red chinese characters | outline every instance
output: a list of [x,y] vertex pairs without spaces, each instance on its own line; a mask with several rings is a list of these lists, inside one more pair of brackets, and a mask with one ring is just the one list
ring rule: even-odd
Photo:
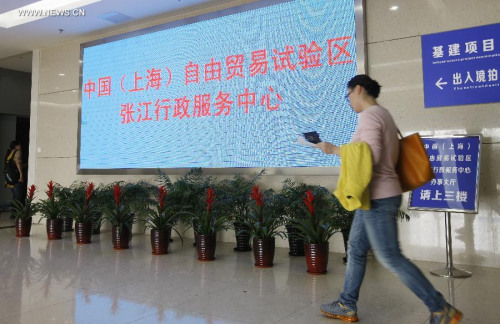
[[204,94],[202,95],[196,95],[194,98],[194,108],[192,116],[195,117],[202,117],[209,116],[211,115],[210,110],[210,94]]
[[[231,98],[231,94],[220,90],[213,103],[211,94],[200,94],[194,96],[194,100],[190,100],[185,96],[173,99],[174,103],[172,116],[169,115],[169,111],[172,107],[170,99],[157,99],[153,101],[135,103],[126,103],[121,105],[120,113],[121,119],[121,124],[138,123],[148,121],[168,121],[169,117],[178,119],[201,118],[225,116],[229,116],[234,102]],[[281,95],[275,91],[273,87],[269,86],[266,90],[270,91],[261,96],[260,105],[266,109],[263,111],[273,111],[278,110],[283,99]],[[258,104],[256,100],[257,94],[245,88],[244,92],[236,95],[238,102],[237,107],[242,107],[245,114],[249,114],[250,107],[254,107]],[[192,109],[192,115],[189,114],[191,104],[193,104]],[[154,108],[154,117],[149,113]]]
[[98,97],[105,96],[110,96],[111,94],[111,78],[112,77],[109,76],[105,77],[99,78],[99,84]]
[[[272,106],[271,105],[271,94],[275,92],[274,91],[273,87],[269,86],[270,93],[267,94],[262,96],[261,101],[261,105],[264,106],[270,111],[279,109],[279,103]],[[276,97],[279,102],[282,102],[283,100],[280,94],[276,93]]]
[[[214,57],[201,65],[190,60],[184,67],[184,85],[197,84],[201,82],[226,81],[237,79],[243,79],[248,76],[255,77],[268,74],[269,70],[269,64],[274,64],[271,72],[278,73],[288,70],[297,73],[297,64],[302,70],[323,67],[324,65],[331,66],[354,63],[349,45],[352,41],[352,36],[335,37],[327,40],[323,47],[314,40],[307,44],[299,44],[296,48],[292,45],[286,45],[280,49],[274,48],[270,57],[266,49],[260,49],[251,52],[249,61],[243,54],[229,55],[220,61]],[[163,87],[169,86],[172,80],[172,71],[166,66],[164,70],[153,67],[141,72],[135,71],[133,77],[122,76],[120,84],[123,93],[151,90],[159,90]],[[112,84],[110,75],[98,78],[97,97],[111,96]],[[216,96],[218,104],[216,113],[225,114],[230,110],[226,96],[220,94]],[[96,83],[90,79],[84,85],[83,93],[90,99],[96,91]],[[254,105],[251,95],[243,93],[239,100],[238,105],[244,106],[247,112],[249,106]],[[185,117],[190,116],[179,107],[177,113]],[[185,101],[177,105],[186,105]],[[267,107],[267,96],[264,100]],[[269,108],[275,107],[270,103]],[[323,53],[325,47],[327,52]],[[195,115],[199,114],[197,109]]]
[[161,85],[162,78],[161,74],[161,70],[153,68],[154,69],[148,70],[147,69],[148,74],[146,77],[148,80],[148,82],[146,86],[146,89],[153,88],[157,90],[160,89]]
[[231,55],[226,58],[227,74],[227,75],[226,79],[229,80],[237,76],[242,78],[244,77],[243,70],[244,55]]
[[192,62],[188,62],[190,63],[185,67],[185,83],[186,85],[190,83],[199,83],[199,65]]
[[268,67],[266,50],[259,50],[251,53],[251,58],[252,62],[249,67],[250,71],[250,76],[254,76],[258,74],[266,75]]
[[211,61],[207,64],[205,66],[205,75],[204,73],[205,82],[216,80],[220,81],[221,79],[221,62],[213,60],[215,59],[211,57]]
[[234,102],[229,99],[230,95],[230,93],[225,93],[221,91],[220,91],[216,98],[215,106],[217,111],[216,110],[215,116],[220,116],[223,112],[225,116],[229,115],[231,110],[231,106]]
[[168,109],[171,108],[171,105],[163,105],[166,103],[170,102],[170,99],[157,99],[155,105],[155,109],[156,121],[159,121],[160,119],[160,110],[164,110],[164,116],[163,120],[168,120]]
[[87,94],[89,99],[91,98],[91,93],[94,92],[95,92],[95,82],[91,82],[93,81],[90,79],[89,80],[85,85],[84,83],[84,93],[86,93]]
[[294,47],[292,46],[288,46],[288,44],[285,48],[285,51],[279,53],[277,49],[273,49],[275,56],[272,57],[274,62],[274,70],[277,71],[281,71],[287,69],[291,69],[289,70],[294,71],[296,67],[296,65],[291,63],[291,59],[290,57],[294,52]]
[[[329,65],[344,64],[353,63],[350,52],[348,52],[346,48],[351,37],[352,36],[345,36],[345,37],[330,39],[328,41],[328,58]],[[335,48],[335,53],[334,51]]]
[[317,45],[316,41],[312,41],[309,47],[305,44],[299,46],[299,60],[298,64],[302,66],[302,69],[307,69],[315,67],[319,67],[323,65],[320,63],[321,55],[323,49]]

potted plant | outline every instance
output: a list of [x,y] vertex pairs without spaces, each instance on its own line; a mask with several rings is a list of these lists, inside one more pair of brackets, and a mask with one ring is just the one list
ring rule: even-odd
[[127,183],[118,182],[122,189],[122,197],[123,201],[126,201],[131,210],[135,216],[137,220],[143,219],[148,213],[150,206],[153,202],[153,197],[157,188],[149,183],[145,181],[140,181],[136,183],[129,182]]
[[167,199],[167,191],[165,186],[158,186],[158,194],[157,201],[152,204],[153,209],[149,209],[144,221],[145,229],[151,229],[151,239],[152,253],[156,255],[168,254],[168,247],[170,239],[170,234],[172,229],[178,234],[182,242],[182,237],[176,227],[178,216],[172,207],[167,205],[166,201]]
[[[209,176],[203,176],[201,168],[192,168],[183,176],[177,179],[173,182],[170,181],[169,177],[160,172],[160,175],[158,181],[161,185],[165,185],[169,192],[167,199],[167,204],[173,208],[176,213],[179,213],[180,221],[189,227],[193,227],[194,233],[196,238],[196,226],[192,223],[192,219],[191,215],[194,213],[199,213],[200,207],[200,199],[209,187],[214,187],[215,179]],[[196,246],[196,239],[193,245]]]
[[113,208],[113,198],[110,193],[113,192],[112,186],[108,186],[101,184],[94,189],[94,195],[93,199],[95,204],[97,207],[97,212],[94,217],[92,221],[92,234],[100,234],[101,227],[104,221],[105,220],[103,216],[104,212],[107,208]]
[[33,184],[29,188],[27,196],[24,203],[20,201],[16,200],[12,201],[12,205],[11,209],[15,217],[15,221],[16,237],[29,237],[32,223],[32,217],[37,211],[37,206],[33,203],[34,195],[37,187]]
[[63,186],[55,182],[54,187],[54,193],[58,198],[62,207],[61,213],[62,225],[62,232],[69,232],[73,231],[73,218],[68,214],[70,206],[73,206],[72,200],[74,199],[73,192],[72,188]]
[[223,211],[227,215],[228,219],[232,224],[236,238],[236,247],[233,249],[238,252],[251,251],[250,236],[243,221],[247,218],[250,211],[250,204],[251,200],[249,194],[252,190],[253,187],[265,172],[265,170],[263,170],[251,179],[246,179],[243,175],[239,174],[234,175],[231,179],[222,180],[218,185],[220,194],[219,196]]
[[94,183],[90,182],[87,186],[85,192],[85,196],[82,201],[73,200],[73,204],[68,207],[68,211],[70,215],[75,222],[75,235],[77,244],[86,244],[91,243],[92,227],[92,221],[97,217],[98,211],[97,207],[93,201],[94,195]]
[[112,241],[114,249],[119,250],[124,249],[128,249],[132,236],[132,226],[135,221],[135,216],[130,207],[125,202],[120,184],[115,184],[113,187],[113,203],[105,209],[103,217],[112,225]]
[[275,236],[283,237],[283,232],[279,230],[283,223],[283,215],[277,206],[280,206],[275,202],[280,197],[275,195],[271,189],[263,194],[257,185],[253,187],[251,196],[253,208],[244,222],[247,228],[245,231],[249,232],[252,238],[252,242],[255,262],[256,267],[264,268],[273,266],[275,247]]
[[298,236],[304,240],[305,244],[305,251],[307,267],[308,272],[314,274],[321,274],[326,273],[328,261],[329,247],[329,240],[335,233],[339,231],[339,226],[332,211],[332,200],[319,200],[311,190],[306,190],[303,202],[307,216],[303,219],[294,219],[290,220],[290,224],[298,230]]
[[287,231],[287,236],[290,250],[288,255],[295,256],[305,256],[304,247],[304,242],[301,237],[297,234],[298,230],[291,224],[291,220],[303,220],[307,215],[304,209],[303,200],[306,191],[309,190],[320,200],[328,200],[332,198],[327,188],[317,185],[310,185],[303,183],[297,184],[288,178],[283,182],[283,186],[281,190],[281,194],[284,198],[284,206],[286,221],[285,227]]
[[203,261],[211,261],[215,259],[216,237],[217,232],[227,229],[227,217],[214,207],[216,200],[216,196],[214,188],[210,187],[206,191],[204,204],[201,204],[197,211],[193,213],[189,212],[192,225],[194,227],[196,248],[197,250],[198,260]]
[[56,240],[62,238],[62,224],[63,222],[61,217],[62,211],[62,202],[59,197],[57,197],[54,191],[55,186],[52,180],[47,184],[48,190],[46,191],[47,199],[41,200],[38,204],[37,208],[41,214],[42,218],[46,218],[46,227],[47,235],[49,240]]

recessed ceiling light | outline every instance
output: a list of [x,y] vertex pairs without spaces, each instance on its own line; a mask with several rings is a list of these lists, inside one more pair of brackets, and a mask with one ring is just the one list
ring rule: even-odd
[[389,10],[393,11],[397,10],[399,7],[395,5],[389,8],[391,9]]
[[84,12],[73,10],[90,4],[98,2],[103,0],[41,0],[31,4],[0,14],[0,27],[9,28],[52,16],[84,16]]
[[64,73],[60,73],[57,75],[61,76],[65,76],[65,74]]

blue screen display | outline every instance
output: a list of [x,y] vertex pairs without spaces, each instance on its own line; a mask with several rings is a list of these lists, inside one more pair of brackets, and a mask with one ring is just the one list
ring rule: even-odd
[[305,132],[317,131],[321,139],[338,145],[349,142],[357,124],[357,118],[345,97],[347,81],[356,74],[356,53],[354,0],[302,0],[291,1],[224,15],[189,24],[164,29],[101,44],[83,47],[81,116],[79,158],[80,169],[164,168],[289,167],[340,166],[339,156],[323,154],[320,150],[298,144],[297,137]]

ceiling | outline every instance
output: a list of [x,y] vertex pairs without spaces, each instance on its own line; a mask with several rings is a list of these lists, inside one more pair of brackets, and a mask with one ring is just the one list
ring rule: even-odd
[[[53,16],[9,28],[0,28],[0,68],[4,68],[27,72],[31,72],[31,53],[34,49],[41,48],[65,42],[88,35],[141,24],[148,20],[157,19],[177,11],[191,10],[195,7],[232,2],[228,0],[103,0],[80,8],[85,9],[85,16]],[[0,0],[0,14],[37,2],[39,0]]]

